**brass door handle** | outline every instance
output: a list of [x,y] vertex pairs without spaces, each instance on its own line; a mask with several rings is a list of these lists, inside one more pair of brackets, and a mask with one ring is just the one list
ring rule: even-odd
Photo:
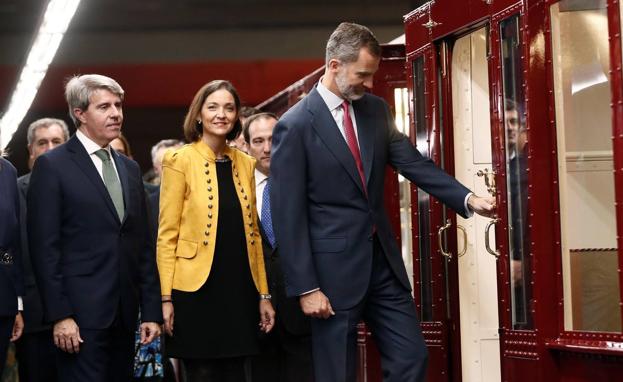
[[452,224],[450,219],[447,219],[446,224],[439,228],[438,233],[438,241],[439,247],[441,254],[447,258],[449,260],[453,259],[452,258],[452,254],[451,253],[444,250],[443,242],[442,237],[443,232],[450,228]]
[[[457,256],[460,258],[461,257],[466,253],[467,249],[468,242],[467,241],[467,234],[466,230],[463,226],[459,225],[457,225],[457,229],[461,231],[463,235],[463,240],[464,246],[462,250],[458,252]],[[458,242],[457,245],[458,247]]]
[[484,177],[485,184],[487,188],[487,191],[494,197],[495,197],[497,192],[496,188],[495,177],[496,173],[493,171],[489,172],[489,171],[486,167],[484,170],[480,170],[477,172],[477,176],[482,177]]
[[493,218],[495,219],[490,220],[485,229],[485,248],[489,254],[490,254],[496,258],[496,260],[498,259],[500,255],[496,248],[496,250],[491,249],[489,235],[490,237],[490,231],[491,227],[498,223],[500,219],[497,218]]

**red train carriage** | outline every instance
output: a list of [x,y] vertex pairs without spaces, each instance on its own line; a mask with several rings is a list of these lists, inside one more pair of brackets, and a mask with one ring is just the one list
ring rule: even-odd
[[[403,249],[406,267],[413,272],[414,297],[430,353],[428,381],[623,381],[622,255],[619,250],[623,234],[623,92],[621,32],[622,8],[618,0],[509,1],[505,0],[433,0],[405,16],[406,45],[386,47],[373,92],[385,98],[395,111],[397,124],[422,152],[479,194],[495,194],[498,205],[497,219],[474,218],[465,220],[389,171],[386,203]],[[368,332],[360,328],[360,381],[381,381],[378,359]],[[263,108],[282,113],[317,81],[322,72],[318,72],[263,104]]]

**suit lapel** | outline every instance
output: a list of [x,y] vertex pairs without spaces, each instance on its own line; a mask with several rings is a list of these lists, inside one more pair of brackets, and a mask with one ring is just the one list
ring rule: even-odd
[[117,213],[109,193],[105,186],[103,181],[85,148],[75,135],[67,142],[67,149],[71,154],[71,158],[95,187],[117,221],[119,221]]
[[124,201],[124,217],[122,223],[124,222],[128,214],[130,200],[129,193],[129,188],[128,173],[127,168],[124,162],[120,157],[118,153],[111,149],[112,155],[114,159],[120,181],[121,183]]
[[312,115],[311,124],[318,135],[337,160],[344,168],[360,190],[364,193],[363,186],[352,154],[344,138],[341,134],[330,111],[315,88],[310,93],[308,97],[308,109]]
[[367,97],[365,96],[359,100],[353,102],[353,107],[356,119],[358,139],[359,143],[361,156],[366,181],[369,185],[370,180],[372,164],[374,156],[374,142],[375,134],[374,117],[369,115],[370,110],[367,106]]

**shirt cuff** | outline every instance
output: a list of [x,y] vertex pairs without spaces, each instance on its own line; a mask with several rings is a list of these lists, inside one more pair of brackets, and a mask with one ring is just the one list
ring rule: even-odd
[[18,302],[18,311],[23,311],[23,300],[21,296],[18,296],[17,299],[18,299],[17,304]]
[[298,295],[301,296],[302,296],[310,294],[316,291],[319,291],[320,289],[321,288],[317,288],[310,290],[302,293]]
[[473,216],[474,215],[474,211],[468,206],[468,200],[470,196],[475,195],[473,192],[469,192],[466,196],[464,200],[464,208],[466,212],[466,215],[468,218]]

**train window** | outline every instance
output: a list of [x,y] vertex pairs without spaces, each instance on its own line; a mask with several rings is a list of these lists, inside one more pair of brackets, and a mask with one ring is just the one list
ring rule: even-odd
[[[400,210],[400,217],[401,227],[400,229],[403,261],[409,275],[413,270],[413,248],[411,195],[411,184],[407,179],[398,174]],[[409,110],[408,88],[394,88],[395,121],[397,129],[409,137],[410,134],[410,127],[408,110]],[[409,278],[413,289],[413,278]]]
[[560,204],[560,220],[564,300],[565,330],[621,332],[620,293],[618,269],[617,227],[615,212],[613,162],[611,98],[609,67],[609,46],[606,0],[564,0],[551,6],[553,63]]
[[408,88],[395,88],[394,91],[395,120],[396,126],[402,133],[408,136],[410,135],[410,128],[408,111],[409,107],[408,100]]
[[[420,189],[417,194],[417,198],[419,238],[418,242],[419,248],[421,309],[420,316],[422,321],[430,321],[433,319],[432,308],[433,300],[432,283],[432,257],[430,243],[429,239],[431,231],[430,217],[429,213],[430,207],[430,197],[427,193]],[[422,155],[429,157],[428,138],[428,132],[426,120],[426,109],[424,60],[424,56],[419,56],[413,62],[412,70],[413,80],[413,102],[414,118],[416,138],[416,146]]]
[[502,74],[504,96],[503,119],[505,128],[506,156],[508,222],[509,264],[511,307],[511,316],[514,330],[529,329],[533,326],[529,307],[531,299],[529,230],[528,199],[527,155],[528,149],[528,138],[524,115],[523,73],[521,55],[521,36],[519,32],[519,16],[514,16],[500,23]]

